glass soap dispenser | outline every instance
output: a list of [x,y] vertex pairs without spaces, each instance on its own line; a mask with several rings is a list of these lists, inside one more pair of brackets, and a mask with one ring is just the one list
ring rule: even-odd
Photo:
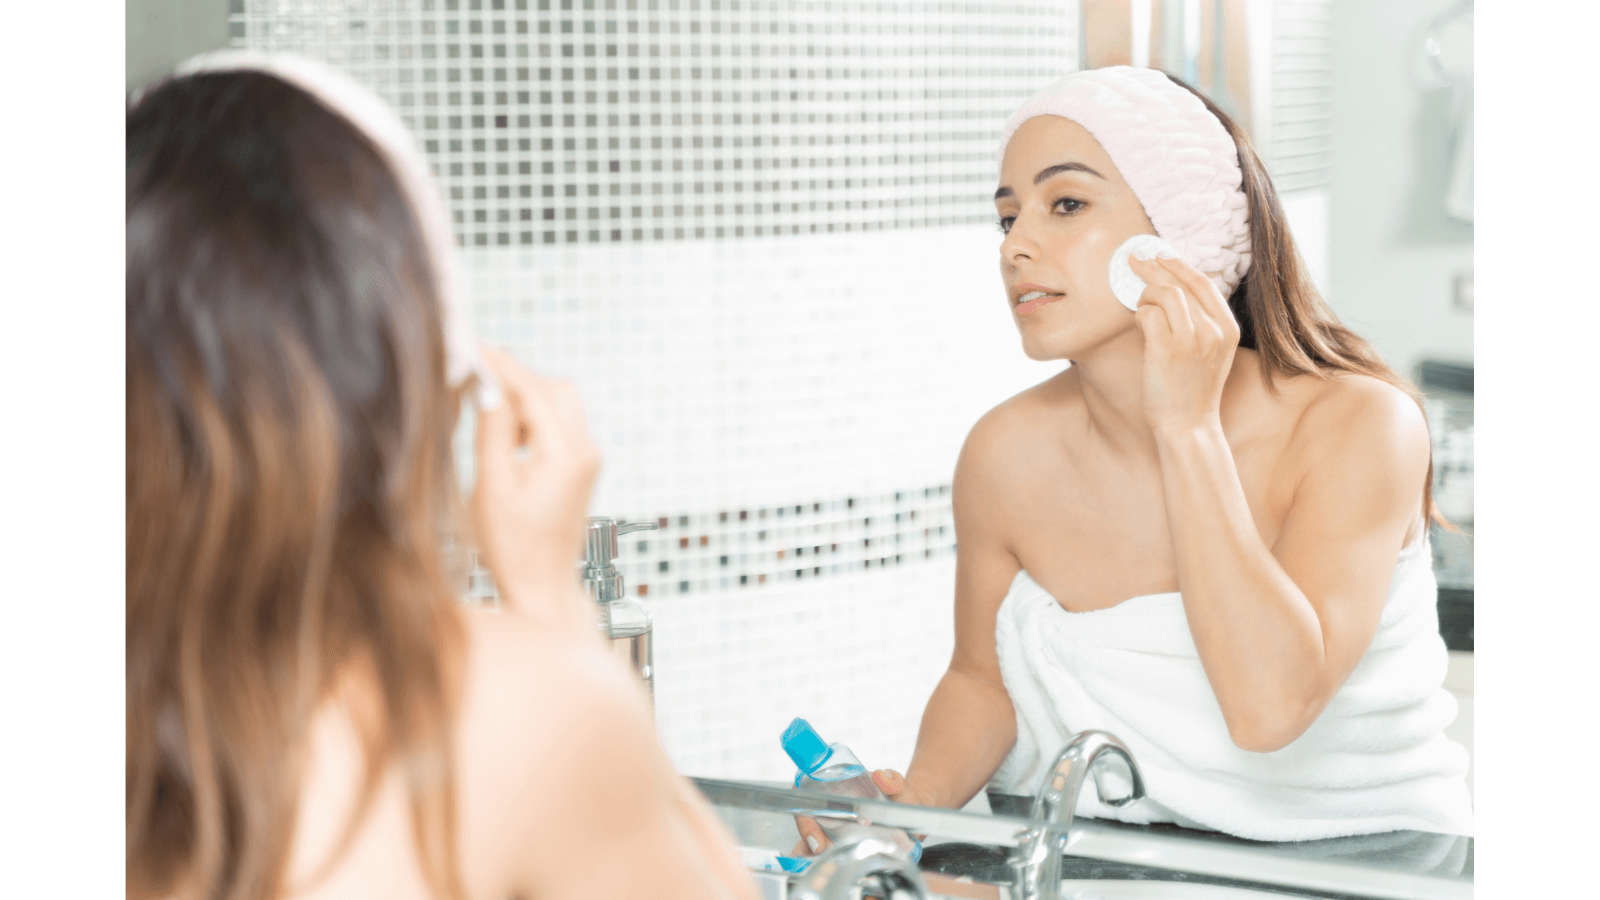
[[583,579],[590,598],[596,602],[599,628],[610,641],[613,651],[627,661],[644,684],[652,706],[654,701],[653,675],[652,620],[647,610],[637,600],[624,596],[623,579],[613,563],[618,555],[617,535],[658,528],[656,523],[620,523],[610,517],[591,517],[588,521]]

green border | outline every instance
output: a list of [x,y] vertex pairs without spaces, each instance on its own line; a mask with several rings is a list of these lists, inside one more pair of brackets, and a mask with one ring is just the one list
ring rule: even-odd
[[1483,848],[1476,868],[1483,897],[1590,897],[1594,896],[1595,670],[1600,573],[1595,570],[1594,471],[1600,441],[1595,394],[1595,294],[1595,148],[1600,131],[1595,122],[1595,41],[1600,13],[1591,3],[1485,3],[1482,77],[1477,77],[1477,142],[1483,162],[1484,212],[1475,224],[1485,249],[1476,263],[1486,300],[1477,316],[1485,375],[1481,411],[1487,426],[1477,459],[1486,471],[1475,530],[1478,536],[1477,583],[1489,604],[1476,610],[1485,627],[1485,689],[1475,694],[1477,721],[1477,833]]
[[0,327],[0,369],[5,387],[5,491],[2,495],[5,619],[0,627],[0,677],[4,683],[5,787],[0,807],[5,897],[117,897],[122,894],[122,787],[123,318],[116,278],[122,267],[122,10],[106,0],[84,3],[6,2],[0,63],[6,88],[6,139],[0,142],[0,171],[6,173],[0,243],[5,250],[5,319]]

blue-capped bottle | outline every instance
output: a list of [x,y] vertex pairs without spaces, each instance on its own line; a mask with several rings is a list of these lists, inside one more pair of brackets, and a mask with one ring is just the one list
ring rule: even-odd
[[[806,720],[796,717],[782,733],[782,747],[798,768],[794,787],[871,800],[888,800],[873,781],[871,773],[860,762],[849,748],[841,743],[827,744]],[[871,836],[895,844],[913,864],[920,858],[922,845],[904,830],[885,826],[875,826],[866,821],[826,816],[819,810],[815,817],[818,824],[835,844],[848,843],[861,837]]]

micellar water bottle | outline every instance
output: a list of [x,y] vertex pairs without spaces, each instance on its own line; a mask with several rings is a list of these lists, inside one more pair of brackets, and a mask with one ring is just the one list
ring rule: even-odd
[[[784,731],[781,740],[785,751],[798,768],[794,787],[818,790],[838,795],[874,800],[888,799],[877,787],[870,773],[847,747],[841,743],[827,744],[806,720],[796,717]],[[823,831],[837,845],[869,836],[888,841],[899,848],[913,864],[921,857],[921,843],[902,829],[872,825],[864,819],[834,817],[819,810],[812,814]]]

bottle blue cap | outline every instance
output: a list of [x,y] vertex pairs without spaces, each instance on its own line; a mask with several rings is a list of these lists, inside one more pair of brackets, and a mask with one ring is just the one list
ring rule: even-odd
[[810,773],[822,764],[831,754],[831,750],[809,723],[802,718],[795,718],[781,735],[782,747],[801,772]]

